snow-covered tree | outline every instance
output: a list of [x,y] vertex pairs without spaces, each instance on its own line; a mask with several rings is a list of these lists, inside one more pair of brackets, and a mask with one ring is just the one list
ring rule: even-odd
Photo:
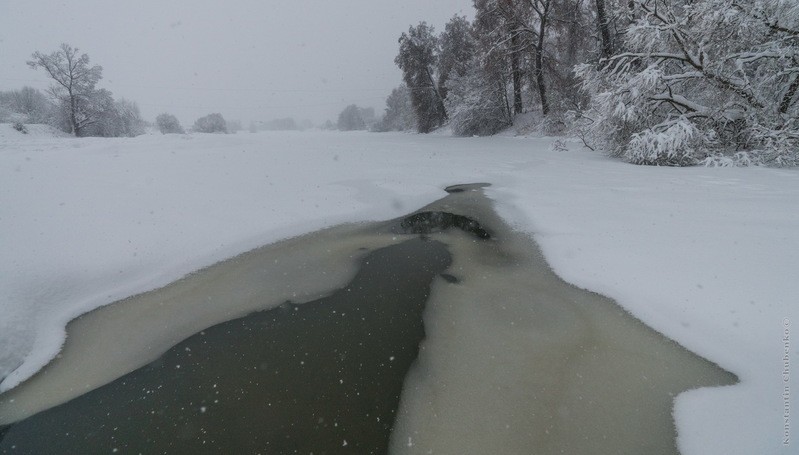
[[411,99],[417,121],[417,131],[421,133],[427,133],[440,126],[446,121],[447,117],[443,102],[443,97],[436,82],[435,74],[439,44],[433,28],[422,22],[415,27],[410,27],[407,33],[403,33],[399,39],[400,48],[395,62],[403,72],[403,78],[411,93]]
[[[144,133],[144,122],[141,117],[138,106],[133,102],[123,99],[115,100],[110,91],[102,88],[93,92],[84,104],[84,110],[95,120],[84,127],[81,134],[85,136],[106,137],[133,137]],[[68,107],[64,106],[63,111],[68,113]]]
[[70,132],[76,136],[80,136],[83,129],[97,121],[90,107],[97,83],[102,77],[102,67],[98,65],[90,66],[88,54],[79,54],[79,49],[63,43],[58,50],[50,54],[43,54],[37,51],[32,56],[32,60],[26,63],[33,69],[43,68],[51,79],[56,82],[50,89],[52,95],[68,108],[68,119],[70,127]]
[[787,165],[799,162],[799,42],[799,3],[787,0],[634,0],[636,20],[627,29],[624,50],[596,65],[581,64],[577,70],[587,91],[592,94],[592,111],[586,114],[592,139],[612,154],[640,164],[677,165],[742,162]]
[[592,29],[595,19],[590,5],[583,1],[563,0],[552,1],[550,16],[551,23],[546,29],[548,33],[544,53],[548,59],[543,66],[549,89],[549,106],[553,113],[562,113],[584,102],[584,97],[579,90],[579,81],[573,71],[575,65],[595,58],[599,46],[596,40],[596,35]]
[[483,67],[491,74],[498,74],[511,85],[513,114],[521,114],[524,110],[524,101],[523,96],[525,67],[530,58],[526,58],[530,48],[532,35],[526,32],[524,25],[529,17],[529,10],[523,2],[516,2],[508,0],[474,0],[475,13],[474,30],[479,46],[478,52],[482,60]]
[[593,38],[597,41],[590,51],[596,52],[597,57],[606,59],[624,50],[624,41],[627,27],[636,20],[636,14],[635,1],[625,0],[590,0],[589,9],[593,19],[596,34]]
[[449,95],[444,102],[450,115],[450,124],[454,134],[459,136],[488,135],[494,134],[511,125],[512,121],[505,84],[500,75],[488,73],[482,64],[474,59],[462,75],[456,75],[449,80],[448,85]]
[[498,70],[510,86],[514,116],[537,104],[543,117],[561,113],[578,103],[580,96],[576,88],[577,82],[572,71],[574,65],[585,60],[595,46],[591,36],[592,30],[593,13],[583,0],[475,0],[475,30],[480,46],[480,54],[486,68],[493,67],[492,73]]
[[114,104],[116,114],[119,124],[117,136],[134,137],[145,133],[145,122],[142,118],[137,103],[120,97]]
[[437,65],[438,79],[437,83],[442,97],[446,101],[447,93],[447,83],[451,77],[464,74],[476,52],[476,44],[473,35],[472,25],[465,17],[456,15],[447,22],[444,30],[438,38],[440,42]]
[[[514,98],[514,113],[521,113],[521,97],[522,83],[521,79],[523,60],[527,56],[530,77],[543,117],[550,113],[551,107],[547,76],[548,60],[554,56],[549,50],[551,29],[556,20],[553,16],[554,7],[557,3],[556,0],[475,0],[475,6],[482,5],[478,10],[478,19],[483,21],[485,17],[494,17],[493,21],[499,24],[493,47],[497,49],[505,49],[509,59]],[[562,21],[566,18],[557,18]]]
[[[363,130],[368,129],[364,115],[367,112],[353,103],[343,109],[341,113],[339,114],[337,124],[337,130],[344,131]],[[374,112],[372,109],[372,119],[374,116]]]
[[221,114],[217,113],[213,113],[196,120],[193,126],[193,130],[196,132],[209,133],[227,133],[227,123]]
[[410,93],[406,85],[403,84],[393,89],[386,101],[386,107],[385,112],[382,118],[377,124],[375,129],[382,132],[389,131],[408,131],[413,130],[416,126],[416,119],[411,102]]
[[162,134],[184,134],[184,130],[179,121],[174,115],[167,113],[161,113],[156,118],[156,125],[159,130]]

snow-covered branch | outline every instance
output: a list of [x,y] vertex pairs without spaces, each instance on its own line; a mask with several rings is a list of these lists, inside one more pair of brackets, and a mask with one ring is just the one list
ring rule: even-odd
[[[758,162],[780,164],[799,162],[799,57],[799,41],[792,31],[799,29],[799,5],[783,0],[702,0],[691,2],[671,0],[634,0],[637,16],[627,29],[623,52],[606,59],[598,66],[584,65],[576,69],[585,90],[592,94],[593,123],[590,127],[592,137],[611,153],[642,164],[686,164],[702,162],[706,157],[737,153],[744,150],[761,157]],[[670,146],[682,151],[676,154],[667,150]]]

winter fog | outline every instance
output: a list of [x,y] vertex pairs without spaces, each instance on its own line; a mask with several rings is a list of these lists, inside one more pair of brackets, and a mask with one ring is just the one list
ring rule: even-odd
[[116,2],[93,0],[70,2],[42,0],[21,1],[11,0],[0,4],[0,91],[30,86],[44,91],[52,82],[41,71],[32,71],[25,63],[34,51],[50,52],[66,41],[105,70],[99,87],[110,90],[114,96],[136,101],[144,118],[151,120],[164,111],[175,114],[183,125],[191,125],[198,117],[217,111],[228,120],[242,120],[245,128],[250,121],[267,121],[288,117],[317,124],[336,120],[338,113],[350,103],[383,111],[387,94],[401,82],[401,73],[393,62],[399,34],[422,18],[440,27],[454,14],[471,14],[471,0],[412,0],[399,2],[388,0],[350,0],[335,2],[316,0],[238,0],[230,2],[195,0]]

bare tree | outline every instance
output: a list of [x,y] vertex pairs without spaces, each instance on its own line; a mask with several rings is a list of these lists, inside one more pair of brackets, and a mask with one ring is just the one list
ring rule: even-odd
[[555,0],[475,0],[477,30],[492,42],[488,49],[488,53],[507,53],[513,87],[513,99],[514,113],[521,113],[523,109],[522,100],[522,66],[524,54],[530,53],[532,58],[530,71],[531,85],[535,86],[539,100],[542,115],[547,116],[551,110],[546,74],[548,60],[553,58],[548,49],[552,23],[555,19],[552,15],[555,4]]
[[88,107],[97,83],[102,77],[102,67],[98,65],[90,66],[88,54],[79,54],[79,49],[63,43],[58,50],[48,55],[36,51],[32,56],[32,60],[27,62],[32,69],[43,68],[56,83],[50,89],[51,94],[67,106],[71,131],[76,136],[80,136],[83,129],[97,120]]
[[545,47],[552,7],[552,0],[527,0],[528,5],[535,13],[534,18],[536,19],[530,29],[534,37],[533,44],[534,62],[533,69],[533,73],[538,91],[542,114],[545,116],[549,114],[550,108],[547,95],[547,89],[544,74]]

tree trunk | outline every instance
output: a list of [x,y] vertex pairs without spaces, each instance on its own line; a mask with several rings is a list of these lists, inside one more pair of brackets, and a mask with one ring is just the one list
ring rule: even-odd
[[610,57],[614,54],[613,44],[611,40],[609,19],[605,7],[605,0],[595,0],[597,12],[597,18],[602,44],[601,58],[606,59]]
[[428,78],[429,83],[436,97],[438,106],[442,114],[443,118],[442,120],[446,121],[448,117],[446,111],[443,98],[437,86],[434,81],[433,77],[429,69],[426,69],[426,73]]
[[511,108],[509,102],[505,82],[501,79],[497,80],[498,91],[497,93],[502,95],[505,107],[506,114],[509,121],[513,118]]
[[547,99],[547,92],[545,84],[543,65],[544,44],[547,22],[547,18],[549,10],[549,2],[546,2],[541,14],[539,27],[537,44],[534,47],[534,68],[541,106],[542,113],[545,117],[549,112],[549,107]]
[[519,62],[518,39],[518,35],[512,31],[511,42],[511,51],[510,55],[514,98],[514,114],[521,114],[523,110],[522,97],[522,76]]
[[514,8],[513,0],[504,0],[504,20],[510,36],[510,52],[509,52],[511,67],[511,78],[513,86],[513,114],[521,114],[523,110],[522,97],[522,73],[520,68],[519,47],[519,37],[516,22],[519,18],[516,15]]
[[80,132],[77,120],[77,112],[76,114],[77,109],[76,98],[70,90],[69,94],[68,92],[70,104],[70,114],[71,132],[74,136],[78,137]]
[[535,70],[536,82],[539,94],[542,113],[545,117],[549,112],[543,68],[543,52],[537,46],[535,49]]
[[797,75],[793,81],[784,95],[781,101],[778,109],[780,114],[785,114],[792,103],[792,100],[799,90],[799,75]]

